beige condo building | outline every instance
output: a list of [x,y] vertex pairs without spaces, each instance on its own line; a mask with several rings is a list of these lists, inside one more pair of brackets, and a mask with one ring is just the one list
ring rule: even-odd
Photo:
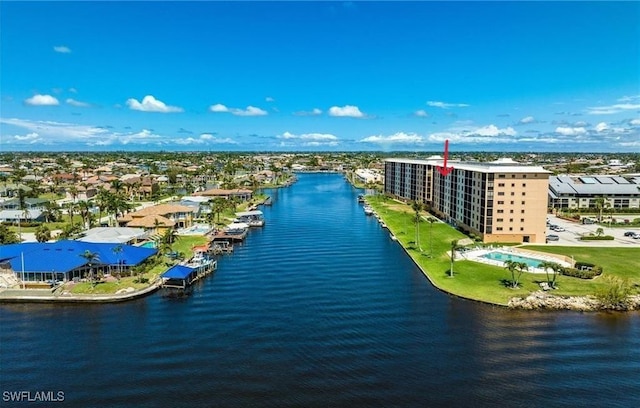
[[442,219],[467,232],[481,236],[484,242],[502,242],[545,243],[545,238],[548,190],[550,172],[539,166],[522,165],[509,159],[502,159],[492,162],[468,162],[448,161],[448,167],[454,167],[448,175],[442,175],[437,168],[443,165],[443,160],[436,156],[423,160],[418,160],[394,158],[385,160],[385,193],[403,200],[416,200],[428,204],[433,212]]

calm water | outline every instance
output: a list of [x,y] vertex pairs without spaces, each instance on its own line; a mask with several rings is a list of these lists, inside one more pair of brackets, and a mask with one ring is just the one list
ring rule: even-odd
[[517,312],[456,299],[434,290],[373,217],[366,217],[356,199],[358,193],[337,174],[302,174],[294,186],[273,193],[274,205],[264,209],[267,226],[251,232],[243,246],[220,260],[218,272],[198,284],[191,297],[183,300],[164,299],[157,294],[131,303],[85,307],[33,305],[0,306],[0,387],[2,391],[64,391],[66,406],[344,407],[377,406],[418,407],[428,406],[599,407],[640,407],[640,314],[600,314]]

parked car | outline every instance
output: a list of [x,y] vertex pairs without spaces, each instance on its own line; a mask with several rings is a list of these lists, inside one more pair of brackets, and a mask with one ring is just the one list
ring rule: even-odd
[[631,237],[634,239],[640,239],[640,233],[636,233]]
[[636,233],[632,231],[628,231],[624,233],[624,236],[627,237],[634,237],[635,234],[636,236]]
[[550,241],[559,241],[559,237],[558,235],[550,234],[551,235],[547,235],[546,238],[547,242]]
[[558,232],[562,232],[566,231],[563,227],[557,226],[554,229],[554,231]]

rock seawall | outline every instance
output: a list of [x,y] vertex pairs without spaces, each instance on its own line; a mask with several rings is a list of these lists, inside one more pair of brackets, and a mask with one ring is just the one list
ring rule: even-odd
[[571,297],[558,296],[542,291],[532,292],[527,298],[511,298],[508,304],[508,308],[531,310],[539,309],[556,310],[593,311],[608,310],[614,310],[623,311],[640,310],[640,295],[630,296],[624,304],[609,306],[602,305],[600,301],[595,297],[591,296]]

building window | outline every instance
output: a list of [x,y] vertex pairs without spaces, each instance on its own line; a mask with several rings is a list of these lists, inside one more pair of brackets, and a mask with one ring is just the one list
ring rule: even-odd
[[502,214],[504,211],[505,210],[499,209],[497,211],[498,214]]
[[504,178],[507,176],[503,174],[498,174],[498,178]]
[[522,183],[522,187],[526,187],[526,183]]
[[509,221],[511,224],[513,222],[513,218],[510,218]]
[[525,211],[523,208],[521,211],[521,214],[524,214],[525,212]]
[[514,178],[517,176],[514,174],[512,174],[511,177]]
[[510,211],[510,214],[513,214],[514,212],[514,211],[512,208]]
[[509,227],[509,231],[513,231],[513,227]]
[[[521,201],[521,204],[524,205],[525,205],[525,201]],[[512,203],[513,203],[513,202],[512,201]]]
[[496,221],[499,222],[503,222],[503,218],[497,218]]
[[497,227],[496,229],[497,231],[501,231],[504,229],[501,227]]
[[522,192],[522,196],[525,196],[526,194],[526,192]]
[[504,183],[500,183],[499,182],[498,187],[503,187],[506,185]]
[[514,205],[515,202],[514,201],[510,201],[510,204],[513,205]]
[[498,196],[504,196],[504,192],[498,192],[498,194],[497,192]]
[[511,187],[515,187],[515,183],[513,183],[512,182]]
[[515,194],[515,192],[511,192],[511,196],[514,196]]
[[524,227],[520,227],[520,231],[524,231]]
[[504,201],[497,201],[498,206],[499,205],[503,205],[504,203]]

